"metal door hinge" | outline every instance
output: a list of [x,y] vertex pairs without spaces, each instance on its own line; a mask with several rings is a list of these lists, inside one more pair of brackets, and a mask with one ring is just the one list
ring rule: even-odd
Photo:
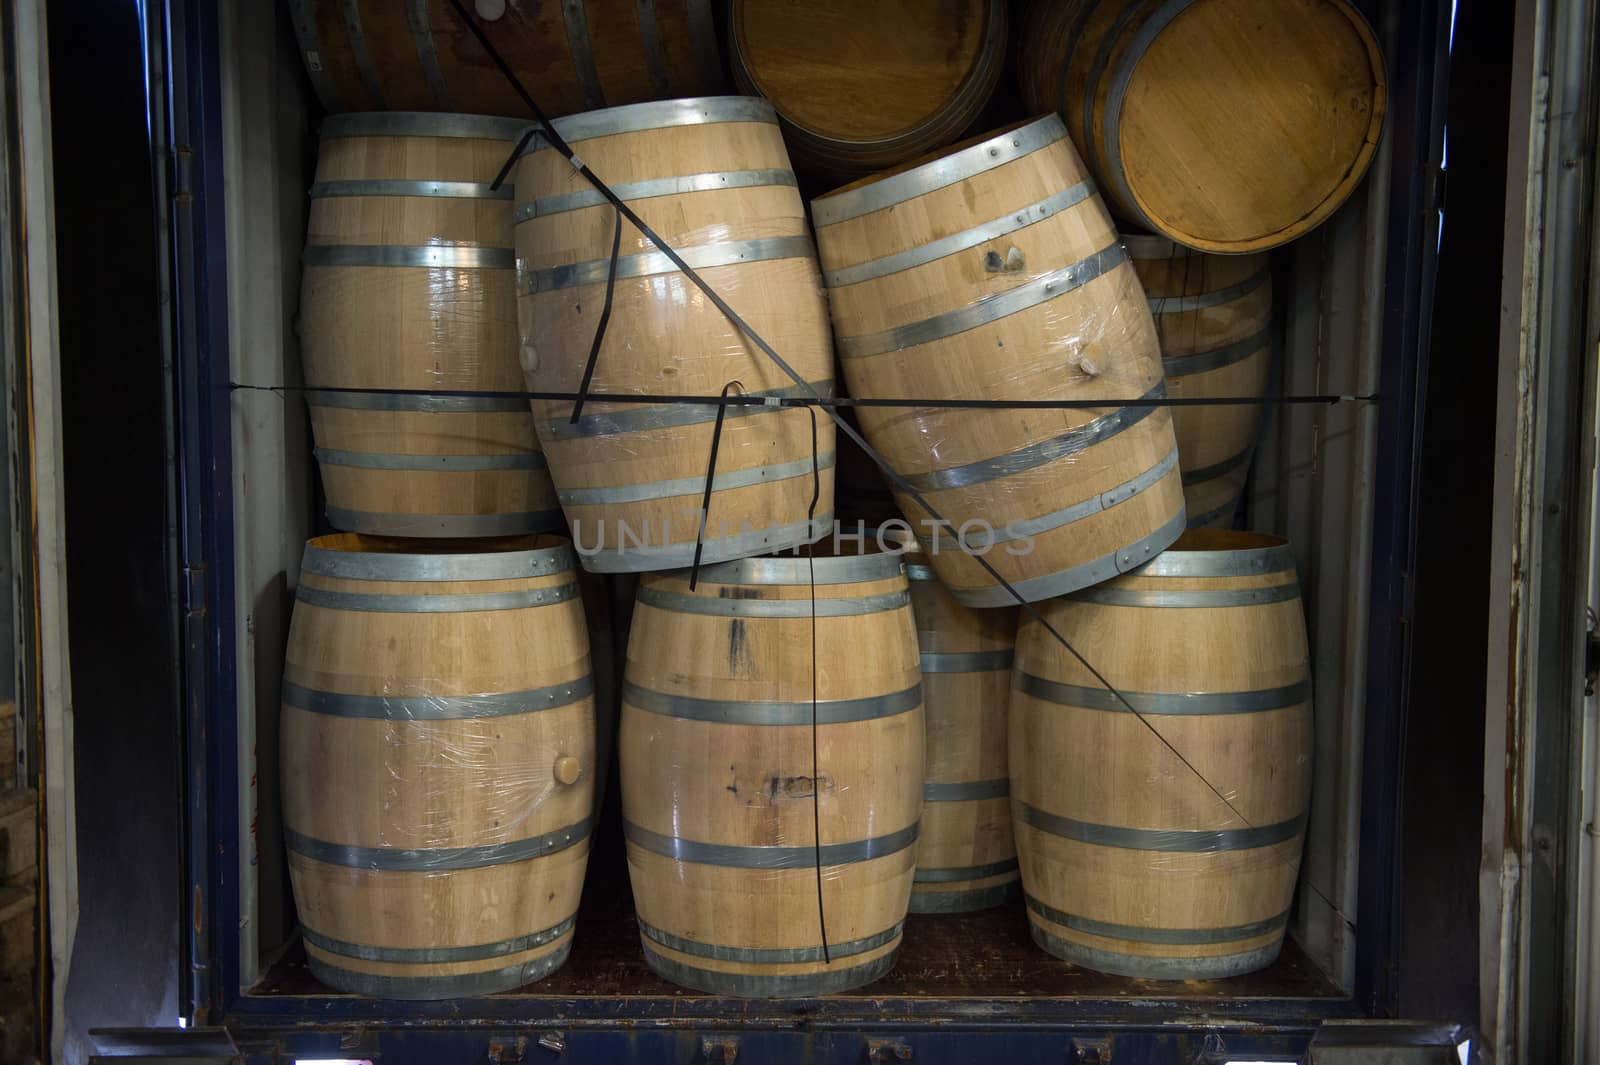
[[1069,1060],[1076,1065],[1109,1065],[1112,1059],[1110,1038],[1072,1037],[1072,1056]]
[[912,1052],[911,1047],[901,1040],[872,1039],[868,1041],[868,1061],[876,1065],[894,1065],[898,1063],[912,1061]]
[[734,1065],[738,1051],[738,1038],[729,1036],[702,1036],[701,1049],[703,1060],[710,1065]]

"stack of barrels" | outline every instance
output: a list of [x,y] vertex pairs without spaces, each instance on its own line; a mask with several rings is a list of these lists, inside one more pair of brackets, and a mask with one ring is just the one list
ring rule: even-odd
[[[558,116],[537,130],[519,119],[447,113],[450,105],[518,115],[448,5],[422,2],[360,24],[361,5],[290,0],[314,85],[338,114],[325,121],[305,256],[300,338],[331,534],[307,544],[285,666],[283,747],[290,868],[312,970],[331,987],[386,997],[445,998],[510,988],[554,972],[571,950],[596,801],[596,702],[578,574],[640,574],[619,700],[622,820],[644,960],[668,981],[720,995],[807,996],[855,989],[887,974],[917,915],[1022,906],[1044,951],[1105,972],[1156,978],[1224,977],[1270,964],[1282,945],[1308,816],[1311,730],[1307,643],[1289,545],[1236,525],[1272,351],[1270,248],[1314,228],[1359,182],[1382,120],[1382,76],[1369,29],[1341,0],[1080,0],[1030,5],[1019,20],[1019,83],[1036,116],[960,141],[987,112],[1007,50],[1007,3],[811,5],[735,0],[727,14],[731,79],[752,96],[707,96],[724,78],[707,4],[578,0],[539,12],[477,0],[476,27]],[[836,435],[830,400],[843,390],[888,485],[855,531],[835,523]],[[843,185],[806,203],[800,189],[822,179]],[[872,497],[854,480],[839,500]]]

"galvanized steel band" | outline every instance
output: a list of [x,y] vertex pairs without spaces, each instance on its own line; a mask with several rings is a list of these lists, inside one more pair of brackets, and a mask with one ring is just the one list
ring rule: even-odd
[[1268,967],[1280,952],[1283,940],[1277,939],[1265,946],[1240,953],[1184,957],[1168,957],[1130,954],[1090,947],[1056,935],[1030,920],[1030,934],[1036,944],[1044,951],[1056,957],[1101,973],[1145,979],[1168,980],[1214,980],[1255,972]]
[[455,181],[419,180],[363,179],[319,182],[312,185],[309,192],[310,198],[364,197],[368,196],[385,197],[394,196],[469,199],[511,200],[514,191],[509,184],[496,189],[488,183]]
[[549,944],[570,933],[575,927],[576,913],[555,925],[529,934],[490,943],[449,947],[441,946],[408,948],[375,946],[348,942],[324,935],[302,924],[302,932],[306,941],[324,951],[369,962],[412,964],[445,964],[477,961],[523,953]]
[[1267,325],[1251,336],[1218,348],[1181,356],[1163,357],[1162,362],[1164,373],[1169,377],[1186,376],[1209,372],[1232,365],[1269,350],[1271,339],[1271,326]]
[[343,105],[342,98],[323,59],[319,28],[309,0],[288,0],[296,40],[305,61],[304,65],[318,97],[328,111],[338,111]]
[[1261,537],[1270,541],[1262,547],[1229,550],[1199,551],[1180,550],[1167,552],[1132,574],[1141,577],[1173,577],[1196,578],[1258,576],[1275,573],[1293,574],[1296,568],[1294,556],[1287,542],[1275,537]]
[[828,943],[825,951],[823,946],[776,948],[738,947],[707,943],[675,935],[654,927],[641,919],[636,922],[644,938],[672,951],[718,961],[752,964],[791,964],[822,961],[865,953],[890,944],[900,936],[903,924],[899,923],[873,935],[839,943]]
[[[813,519],[743,531],[730,536],[708,537],[702,541],[702,562],[709,564],[755,554],[784,550],[815,541],[826,534],[833,521],[832,511]],[[692,540],[647,547],[629,546],[601,549],[598,541],[594,548],[584,548],[582,541],[583,521],[575,518],[571,524],[573,538],[585,569],[591,572],[630,572],[672,570],[690,566],[694,561],[696,543]]]
[[390,536],[467,538],[512,535],[564,529],[564,513],[558,508],[540,511],[508,512],[485,514],[421,514],[361,511],[328,506],[325,511],[331,524],[340,530]]
[[1305,679],[1281,687],[1227,692],[1186,693],[1168,692],[1113,691],[1104,687],[1077,685],[1046,679],[1019,670],[1014,674],[1012,688],[1026,695],[1055,704],[1109,712],[1131,712],[1150,715],[1216,715],[1263,712],[1299,706],[1310,701],[1312,692],[1309,680]]
[[[1186,529],[1185,513],[1181,506],[1174,517],[1149,535],[1106,555],[1044,576],[1011,582],[1011,588],[1028,603],[1068,594],[1078,589],[1108,580],[1139,566],[1176,541]],[[948,586],[951,594],[960,604],[970,607],[997,607],[1014,605],[1017,600],[1005,587],[994,585],[985,587]]]
[[496,970],[448,976],[398,976],[355,971],[332,965],[309,951],[307,961],[313,975],[323,984],[339,990],[376,998],[399,1000],[433,1000],[475,997],[517,988],[541,979],[560,968],[569,956],[572,944],[569,940],[552,952],[524,963]]
[[1183,483],[1187,485],[1201,483],[1224,476],[1248,465],[1253,454],[1253,445],[1248,445],[1240,452],[1211,465],[1195,469],[1188,469],[1183,472]]
[[322,863],[346,867],[397,872],[426,872],[473,869],[524,861],[557,853],[588,839],[593,817],[587,817],[576,823],[538,836],[503,843],[464,847],[416,848],[368,847],[317,840],[288,827],[284,829],[287,847],[291,852]]
[[1201,254],[1174,242],[1168,238],[1150,234],[1123,234],[1121,238],[1131,257],[1143,261],[1169,261]]
[[1014,660],[1014,649],[1007,649],[982,652],[920,652],[921,671],[925,674],[932,673],[972,673],[1010,670]]
[[654,95],[659,98],[668,98],[672,95],[669,78],[666,72],[665,62],[653,0],[635,0],[635,12],[639,35],[648,74]]
[[901,252],[855,265],[824,272],[824,280],[830,288],[852,285],[923,265],[1025,228],[1093,198],[1093,185],[1086,181],[1069,187],[1042,200],[962,231]]
[[1304,812],[1284,822],[1238,829],[1193,830],[1142,829],[1092,823],[1050,813],[1012,797],[1014,820],[1054,836],[1086,844],[1136,850],[1182,853],[1202,853],[1252,849],[1276,845],[1295,839],[1304,830],[1307,818]]
[[[862,583],[897,578],[902,568],[900,553],[875,552],[870,554],[811,558],[746,558],[701,568],[698,580],[705,583],[748,586],[799,586]],[[687,577],[682,573],[671,576]]]
[[[810,236],[795,235],[726,242],[676,249],[678,256],[694,270],[704,270],[733,265],[796,258],[811,260],[814,254]],[[612,270],[611,259],[597,259],[553,268],[519,270],[518,290],[525,295],[554,291],[591,284],[604,284]],[[664,253],[658,251],[622,256],[616,260],[615,276],[618,280],[638,278],[679,272],[679,267]]]
[[453,110],[453,104],[442,71],[428,16],[428,0],[407,0],[407,17],[419,63],[437,108],[444,111]]
[[932,868],[918,867],[913,878],[915,883],[954,883],[984,879],[1018,871],[1019,867],[1018,859],[1015,856],[995,862],[967,867],[938,867]]
[[516,142],[532,124],[532,120],[475,115],[421,112],[377,111],[378,112],[333,114],[324,119],[320,131],[323,140],[350,137],[381,137],[404,136],[479,139]]
[[923,798],[925,802],[960,802],[990,800],[1008,796],[1010,789],[1009,777],[988,780],[967,782],[937,782],[925,781],[923,785]]
[[492,593],[451,595],[379,594],[338,591],[309,587],[302,583],[296,591],[296,600],[311,606],[344,611],[386,613],[448,613],[511,610],[547,606],[578,598],[578,585],[574,583],[551,587]]
[[968,535],[953,535],[942,529],[936,530],[935,539],[977,549],[1031,537],[1083,520],[1126,501],[1156,485],[1169,474],[1178,463],[1178,453],[1176,447],[1154,465],[1131,479],[1101,493],[1040,517],[1009,521],[1003,529],[982,531]]
[[624,818],[624,834],[627,842],[644,850],[687,863],[772,870],[797,869],[854,864],[895,854],[914,846],[920,828],[916,822],[900,830],[881,836],[819,846],[752,846],[701,842],[657,833]]
[[[575,425],[566,418],[545,421],[539,427],[541,437],[548,441],[616,435],[698,424],[715,420],[719,406],[725,407],[724,421],[794,409],[774,404],[693,404],[692,403],[636,404],[626,410],[583,415]],[[780,399],[816,396],[833,398],[836,382],[826,380],[745,393],[744,396]],[[590,394],[591,404],[611,401],[605,394]]]
[[1163,379],[1141,397],[1139,402],[1123,406],[1050,438],[1002,455],[950,468],[919,473],[902,474],[902,479],[918,492],[933,492],[966,487],[1017,474],[1082,452],[1141,422],[1155,411],[1157,407],[1139,405],[1143,400],[1162,399],[1167,395]]
[[510,454],[453,455],[443,454],[401,454],[353,451],[318,447],[313,452],[316,459],[323,464],[353,468],[454,473],[511,470],[535,470],[547,468],[547,461],[539,451]]
[[[1088,70],[1086,86],[1088,90],[1082,105],[1083,129],[1087,132],[1082,146],[1084,159],[1091,173],[1098,173],[1101,162],[1097,144],[1093,132],[1095,128],[1094,115],[1099,83],[1109,63],[1111,54],[1125,27],[1142,5],[1129,4],[1122,7],[1103,37]],[[1084,25],[1090,15],[1090,9],[1086,8],[1083,13]],[[1072,47],[1075,55],[1077,45],[1075,41]],[[1063,79],[1067,76],[1063,70]]]
[[515,252],[512,248],[447,245],[344,245],[312,244],[304,248],[303,261],[306,266],[329,267],[387,267],[477,269],[513,269],[516,264]]
[[814,225],[820,227],[848,220],[916,198],[1016,160],[1066,138],[1066,128],[1058,115],[1050,115],[931,162],[852,190],[823,197],[813,201],[811,207]]
[[594,58],[586,22],[586,0],[562,0],[562,5],[565,33],[577,80],[582,89],[587,109],[591,110],[605,107],[605,100]]
[[[557,491],[558,500],[565,506],[617,504],[686,496],[700,496],[706,488],[706,478],[702,475],[646,483],[563,489]],[[713,492],[729,491],[806,476],[834,467],[836,459],[834,451],[814,457],[807,457],[782,463],[718,473],[712,478],[710,487]]]
[[922,706],[921,684],[897,692],[853,699],[806,701],[728,700],[700,698],[655,691],[624,680],[623,701],[626,706],[663,716],[720,724],[767,726],[800,726],[845,724],[896,716]]
[[1182,591],[1159,589],[1132,589],[1095,587],[1071,593],[1069,597],[1075,601],[1109,606],[1194,609],[1258,606],[1295,600],[1299,598],[1298,582],[1291,578],[1288,582],[1261,588]]
[[405,394],[354,391],[340,392],[313,389],[306,392],[308,404],[312,406],[352,409],[426,413],[531,413],[527,400],[516,397],[486,396],[444,396],[421,393]]
[[966,332],[1042,304],[1081,287],[1126,263],[1126,253],[1120,244],[1113,243],[1083,259],[957,309],[877,333],[837,338],[836,347],[840,358],[861,358],[923,345]]
[[1226,288],[1197,294],[1167,297],[1151,297],[1148,301],[1151,314],[1158,315],[1185,312],[1214,307],[1240,299],[1259,289],[1271,279],[1270,269],[1264,269],[1240,282]]
[[666,591],[654,585],[641,585],[636,598],[640,604],[674,612],[740,618],[831,618],[876,613],[909,607],[910,597],[906,589],[878,595],[835,598],[767,599],[729,599]]
[[786,974],[758,974],[732,973],[690,966],[652,950],[648,942],[643,942],[643,952],[650,967],[671,982],[713,994],[756,998],[825,995],[846,991],[876,981],[893,968],[897,950],[893,950],[860,966],[841,969],[830,968],[816,973]]
[[[766,100],[747,96],[708,96],[635,104],[587,112],[553,120],[551,124],[562,139],[569,144],[605,136],[692,125],[732,122],[757,122],[777,125],[776,111]],[[528,152],[550,147],[540,135],[529,145]]]
[[347,551],[322,547],[313,539],[305,548],[301,568],[302,573],[350,580],[427,582],[504,580],[545,576],[572,570],[576,564],[570,544],[563,542],[551,547],[494,552],[430,553]]
[[1229,927],[1201,928],[1155,928],[1106,922],[1067,912],[1051,906],[1029,894],[1025,898],[1027,908],[1031,913],[1055,924],[1083,933],[1108,938],[1162,945],[1207,945],[1233,942],[1281,931],[1287,926],[1288,910],[1267,919]]
[[978,889],[952,891],[914,890],[909,901],[908,912],[918,914],[940,914],[973,912],[990,909],[1010,903],[1021,897],[1022,891],[1020,880],[1016,878]]
[[283,681],[282,700],[284,705],[309,712],[354,719],[398,721],[429,721],[464,720],[525,714],[572,705],[592,696],[594,691],[592,674],[572,680],[536,689],[468,695],[359,695],[308,688],[287,680]]
[[[795,187],[798,181],[791,170],[771,168],[734,171],[708,172],[611,185],[611,191],[624,202],[699,192],[762,187]],[[519,223],[529,220],[610,203],[598,190],[587,189],[542,198],[517,204],[514,211],[514,222]]]
[[382,90],[382,86],[376,65],[368,48],[363,26],[361,21],[359,0],[340,0],[341,15],[347,32],[347,42],[353,57],[360,81],[367,95],[371,109],[379,111],[386,110],[388,105]]

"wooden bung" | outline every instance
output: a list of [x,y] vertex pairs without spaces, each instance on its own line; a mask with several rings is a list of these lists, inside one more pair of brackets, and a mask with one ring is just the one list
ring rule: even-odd
[[436,395],[438,391],[522,391],[517,352],[510,191],[488,188],[520,135],[521,123],[478,116],[386,113],[332,117],[324,123],[305,248],[299,330],[311,420],[331,525],[347,531],[396,536],[478,537],[557,529],[563,521],[524,400],[514,397]]
[[[758,348],[629,222],[622,225],[614,298],[590,386],[595,394],[573,423],[573,402],[534,400],[535,423],[584,567],[599,572],[658,570],[692,564],[718,408],[715,404],[604,402],[603,394],[719,396],[725,391],[772,396],[831,395],[833,370],[825,303],[804,211],[773,112],[766,102],[742,96],[636,105],[557,120],[555,128],[592,170],[605,181],[774,347],[807,384],[800,385]],[[577,392],[582,382],[606,299],[617,214],[555,149],[536,145],[516,166],[517,246],[524,367],[531,390]],[[834,427],[828,418],[800,407],[728,406],[721,428],[701,562],[709,563],[785,549],[812,540],[832,524]]]
[[[548,118],[604,107],[725,91],[727,81],[710,0],[569,0],[531,3],[520,0],[464,0],[479,27]],[[314,89],[328,113],[377,110],[443,111],[532,118],[523,100],[447,0],[288,0],[297,42]]]
[[1028,602],[1090,586],[1147,561],[1181,533],[1185,519],[1169,408],[1137,403],[1166,395],[1157,338],[1138,278],[1059,118],[1051,115],[998,132],[928,162],[874,177],[815,200],[812,207],[840,358],[852,397],[1105,402],[1105,406],[1047,409],[861,407],[856,412],[868,440],[950,524],[936,532],[922,507],[901,490],[898,506],[929,549],[930,562],[959,604],[970,607],[1003,607],[1016,602],[957,541],[982,556]]
[[648,575],[641,579],[628,649],[620,740],[624,831],[642,945],[651,968],[674,983],[714,993],[747,996],[805,996],[843,991],[874,981],[892,968],[913,883],[924,768],[924,724],[916,631],[899,554],[872,551],[868,553],[749,559],[703,568],[693,591],[686,572]]
[[594,795],[595,713],[589,649],[570,543],[552,535],[466,542],[385,540],[340,533],[307,544],[290,628],[284,673],[281,735],[285,831],[292,884],[311,972],[331,988],[384,998],[441,1000],[519,987],[557,970],[570,951],[588,852]]
[[1033,0],[1024,17],[1018,48],[1018,81],[1029,109],[1060,112],[1115,214],[1129,223],[1203,251],[1237,253],[1265,250],[1293,240],[1319,225],[1352,194],[1373,159],[1386,110],[1386,76],[1376,37],[1364,18],[1346,0]]
[[1294,563],[1286,540],[1262,535],[1197,528],[1141,569],[1042,606],[1043,616],[1121,695],[1114,694],[1037,621],[1026,620],[1019,630],[1010,717],[1011,800],[1029,922],[1036,942],[1052,955],[1102,972],[1150,979],[1214,979],[1262,969],[1279,955],[1294,893],[1309,809],[1313,735],[1306,632]]

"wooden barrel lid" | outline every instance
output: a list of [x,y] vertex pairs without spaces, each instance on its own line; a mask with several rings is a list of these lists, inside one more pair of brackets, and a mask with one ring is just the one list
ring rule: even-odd
[[967,78],[982,51],[988,3],[965,0],[885,0],[877,3],[821,2],[804,4],[736,0],[737,45],[761,94],[776,102],[786,117],[798,125],[834,136],[863,140],[886,139],[916,126],[941,109]]
[[1348,197],[1370,164],[1382,126],[1387,97],[1382,60],[1371,28],[1349,4],[1327,0],[1182,0],[1167,3],[1147,21],[1105,78],[1104,132],[1113,180],[1126,185],[1122,198],[1137,205],[1154,227],[1186,245],[1215,252],[1249,252],[1282,244],[1320,223]]

